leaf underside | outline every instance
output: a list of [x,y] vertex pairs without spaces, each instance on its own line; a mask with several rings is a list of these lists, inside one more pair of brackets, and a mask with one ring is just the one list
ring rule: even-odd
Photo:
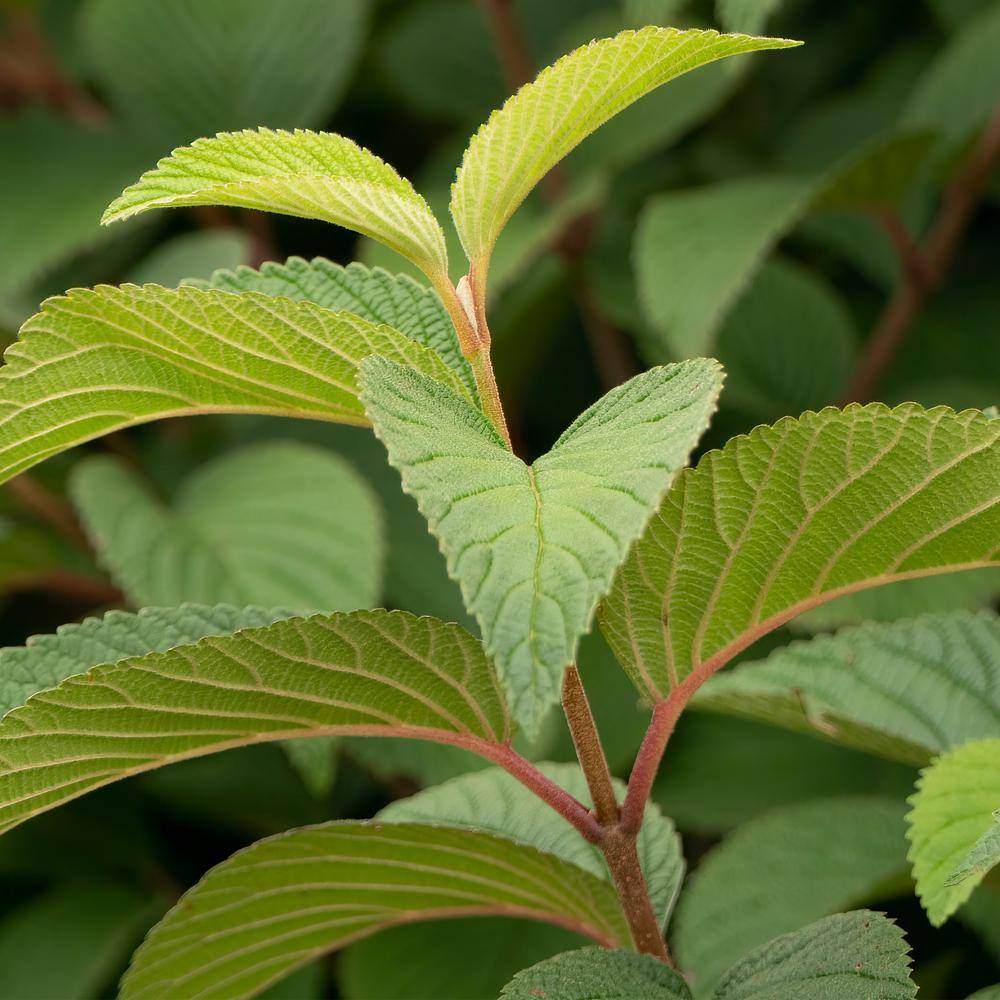
[[611,947],[631,941],[624,916],[611,886],[558,858],[489,834],[440,826],[343,821],[292,831],[254,844],[209,872],[153,930],[135,956],[122,984],[121,1000],[178,996],[229,999],[249,996],[311,959],[393,924],[423,919],[503,914],[551,922],[582,931]]
[[50,456],[111,431],[160,418],[210,412],[263,413],[364,425],[368,422],[357,396],[356,367],[363,357],[376,353],[415,367],[465,393],[462,383],[436,354],[388,327],[374,325],[352,315],[254,293],[235,295],[219,291],[127,285],[75,291],[47,301],[40,312],[23,324],[19,341],[7,349],[0,373],[0,482]]
[[483,415],[447,389],[415,371],[375,357],[363,367],[363,399],[378,436],[388,448],[390,462],[401,472],[404,489],[415,497],[448,560],[449,572],[461,585],[467,608],[477,617],[489,654],[495,658],[516,719],[533,733],[548,707],[558,699],[563,670],[575,657],[580,636],[589,629],[595,607],[622,559],[706,426],[719,391],[720,377],[716,363],[702,360],[650,370],[609,393],[577,419],[547,454],[528,466],[510,452]]
[[35,696],[0,721],[0,832],[97,787],[168,763],[250,743],[309,736],[380,735],[432,739],[469,747],[494,746],[509,738],[508,721],[496,678],[479,642],[459,627],[399,612],[365,611],[282,620],[272,625],[93,668]]
[[750,642],[805,610],[841,594],[905,578],[996,563],[1000,549],[1000,422],[988,420],[980,411],[957,412],[907,403],[894,409],[876,404],[804,414],[731,440],[722,450],[708,453],[695,468],[682,473],[619,572],[601,613],[602,631],[640,691],[655,701],[692,675],[691,685],[703,680]]

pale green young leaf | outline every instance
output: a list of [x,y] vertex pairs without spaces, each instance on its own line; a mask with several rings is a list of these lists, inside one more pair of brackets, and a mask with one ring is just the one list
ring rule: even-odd
[[694,697],[693,706],[775,724],[918,766],[926,764],[931,757],[970,740],[1000,736],[1000,619],[994,612],[955,612],[890,623],[873,623],[785,646],[766,659],[716,676]]
[[939,927],[965,902],[998,858],[995,852],[997,836],[994,814],[1000,807],[1000,737],[969,742],[938,757],[921,774],[915,795],[909,800],[913,808],[907,817],[911,844],[909,858],[912,863],[917,893],[932,924]]
[[694,469],[683,472],[618,573],[600,616],[605,636],[640,690],[656,701],[690,675],[702,681],[757,638],[808,609],[840,595],[900,579],[994,564],[1000,559],[1000,423],[988,420],[981,412],[874,404],[804,414],[731,440],[724,449],[707,454]]
[[293,256],[283,264],[264,263],[258,271],[248,267],[216,271],[209,282],[197,283],[198,287],[210,287],[237,293],[251,291],[290,298],[295,301],[310,301],[329,310],[351,312],[366,320],[398,330],[413,340],[436,351],[458,375],[471,397],[476,398],[475,380],[468,362],[462,354],[454,327],[441,301],[434,292],[405,275],[393,275],[380,268],[369,268],[355,262],[344,267],[319,257],[309,261]]
[[580,416],[548,452],[529,467],[512,454],[483,415],[451,391],[413,370],[373,357],[363,368],[363,399],[392,464],[401,471],[404,489],[414,496],[448,559],[449,573],[460,582],[466,604],[480,624],[488,653],[495,658],[516,719],[533,734],[549,706],[558,699],[563,669],[574,659],[581,635],[589,630],[596,604],[611,583],[614,572],[708,423],[721,382],[717,364],[702,360],[651,370],[614,389]]
[[90,1000],[104,993],[145,931],[163,912],[165,905],[147,892],[106,883],[68,884],[48,890],[28,903],[8,911],[0,924],[0,995],[11,998],[51,998],[61,1000]]
[[53,455],[111,431],[160,418],[216,412],[261,413],[364,425],[368,422],[357,394],[357,363],[373,352],[416,367],[464,394],[465,388],[451,369],[433,352],[388,327],[378,326],[345,312],[335,313],[306,302],[295,303],[256,293],[235,295],[224,292],[128,285],[76,291],[51,299],[21,328],[19,341],[7,349],[0,373],[0,482]]
[[73,675],[83,673],[93,667],[193,643],[207,636],[229,635],[240,629],[266,626],[285,616],[282,612],[255,607],[238,608],[224,605],[212,607],[187,604],[174,608],[144,608],[137,613],[112,611],[101,618],[87,618],[83,622],[63,625],[53,634],[32,636],[24,646],[0,648],[0,717],[23,704],[34,694],[57,685]]
[[478,290],[481,294],[492,248],[506,221],[545,174],[600,125],[650,91],[685,72],[727,56],[799,44],[790,40],[719,34],[714,31],[649,27],[594,41],[562,58],[511,97],[474,136],[466,151],[452,191],[452,215],[475,274]]
[[92,668],[36,695],[0,721],[0,832],[101,785],[173,762],[245,744],[307,736],[391,735],[434,740],[489,751],[510,735],[506,712],[493,669],[479,642],[459,627],[398,612],[373,611],[289,619],[270,625]]
[[518,973],[503,989],[500,1000],[535,1000],[540,997],[555,1000],[692,1000],[691,991],[681,975],[653,957],[620,950],[613,951],[590,947],[555,956]]
[[320,132],[259,129],[219,134],[177,149],[123,192],[108,208],[102,220],[105,224],[126,219],[153,208],[216,205],[250,208],[330,222],[364,234],[390,247],[419,267],[436,284],[448,275],[444,234],[424,199],[390,165],[343,136]]
[[764,945],[730,969],[714,994],[713,1000],[871,1000],[913,1000],[918,991],[910,976],[909,948],[900,928],[883,914],[864,910],[830,916]]
[[[471,827],[499,835],[559,857],[608,882],[610,877],[599,848],[583,839],[568,821],[551,809],[539,810],[533,794],[507,772],[497,767],[464,775],[390,804],[377,815],[386,822],[426,822]],[[648,805],[638,840],[638,852],[655,910],[663,925],[668,919],[683,880],[684,864],[680,841],[672,822],[663,816],[656,806]],[[589,808],[591,801],[587,784],[581,769],[576,764],[540,764],[539,769],[571,795]],[[623,799],[625,784],[615,781],[616,793]]]
[[248,997],[316,956],[402,921],[503,914],[548,922],[579,931],[609,947],[627,946],[631,940],[622,910],[611,886],[559,858],[487,833],[439,826],[345,821],[304,828],[261,841],[240,852],[208,873],[147,937],[122,982],[121,1000],[179,995],[226,999]]
[[[155,0],[92,0],[82,6],[79,26],[82,55],[114,106],[136,131],[156,142],[173,145],[222,130],[263,125],[318,125],[328,118],[345,87],[363,39],[370,0],[340,0],[332,5],[321,0],[282,0],[281,5],[262,0],[173,0],[168,5]],[[141,58],[136,58],[136,44],[141,44]]]
[[168,606],[186,603],[276,606],[298,612],[354,610],[376,604],[381,592],[384,538],[378,504],[370,488],[344,460],[328,451],[292,442],[276,441],[235,450],[204,465],[182,483],[169,504],[159,500],[125,463],[110,457],[89,458],[75,469],[69,483],[71,496],[101,563],[136,606]]
[[824,916],[868,901],[893,880],[901,892],[908,892],[904,808],[902,801],[874,796],[847,796],[785,806],[744,824],[705,857],[684,888],[670,936],[681,967],[690,973],[700,996],[708,996],[730,966],[774,937],[796,930]]

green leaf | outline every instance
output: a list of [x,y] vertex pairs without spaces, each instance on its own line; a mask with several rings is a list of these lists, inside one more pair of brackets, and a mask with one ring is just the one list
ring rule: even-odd
[[142,285],[151,283],[167,287],[178,287],[181,283],[194,284],[189,279],[206,278],[222,267],[236,268],[252,257],[251,237],[245,231],[233,228],[217,228],[183,233],[160,244],[128,274],[130,283]]
[[671,935],[678,960],[697,985],[699,995],[708,996],[732,964],[779,935],[796,930],[828,914],[871,900],[893,880],[902,892],[908,891],[903,802],[880,797],[851,796],[798,804],[777,809],[741,827],[707,855],[688,882],[681,897]]
[[104,992],[124,964],[130,951],[150,924],[163,910],[162,903],[143,892],[110,884],[64,885],[51,890],[10,912],[0,924],[0,995],[12,998],[57,998],[61,1000],[84,1000],[109,994]]
[[[570,823],[552,809],[538,809],[538,799],[511,775],[499,768],[490,769],[464,775],[390,804],[377,815],[379,819],[388,822],[442,823],[479,829],[528,845],[572,863],[607,882],[611,879],[599,848],[583,839]],[[662,816],[658,808],[650,804],[647,808],[638,843],[639,856],[656,913],[664,926],[679,892],[684,870],[680,841],[671,821]],[[591,800],[584,775],[576,764],[540,764],[539,769],[567,792],[589,807]],[[615,781],[617,795],[623,799],[624,784]]]
[[951,151],[961,145],[986,124],[1000,98],[1000,66],[995,56],[1000,40],[1000,5],[992,3],[976,17],[969,17],[926,69],[914,88],[903,114],[903,122],[906,127],[932,130],[941,134]]
[[239,293],[250,291],[289,298],[295,301],[310,301],[329,310],[351,312],[370,322],[391,327],[417,342],[436,351],[458,375],[471,398],[476,399],[475,380],[468,362],[462,354],[454,327],[438,296],[406,275],[392,275],[380,268],[368,268],[356,262],[344,267],[319,257],[309,261],[293,256],[283,264],[264,263],[258,271],[244,266],[234,271],[218,270],[204,286]]
[[364,425],[367,421],[357,394],[356,367],[361,358],[375,352],[415,366],[464,393],[461,382],[437,355],[387,327],[376,326],[347,313],[333,313],[309,303],[294,303],[254,293],[237,296],[223,292],[127,285],[117,288],[78,289],[49,301],[21,329],[19,341],[7,349],[0,373],[0,482],[52,455],[108,432],[159,418],[211,412],[255,412]]
[[452,191],[451,213],[473,268],[478,297],[482,299],[489,258],[500,231],[521,202],[549,170],[600,125],[650,91],[689,70],[730,55],[795,45],[795,41],[720,34],[710,31],[651,27],[592,42],[562,58],[511,97],[474,136],[466,151]]
[[580,931],[611,947],[630,941],[623,914],[611,887],[558,858],[482,832],[429,826],[346,821],[305,828],[258,842],[212,870],[154,929],[136,954],[122,984],[121,1000],[178,995],[227,998],[248,996],[315,956],[401,921],[504,913],[549,922]]
[[517,974],[502,990],[501,1000],[535,1000],[542,997],[552,1000],[691,1000],[692,994],[681,975],[653,957],[625,951],[612,951],[591,947],[555,956]]
[[756,420],[773,421],[783,416],[830,405],[838,399],[851,372],[858,337],[855,323],[841,297],[817,274],[786,261],[776,260],[766,263],[750,287],[733,308],[719,332],[717,352],[727,374],[725,404],[734,405]]
[[932,756],[971,740],[1000,734],[1000,618],[994,612],[955,612],[884,624],[873,623],[786,646],[766,659],[716,676],[694,697],[693,706],[779,725],[918,766],[926,764]]
[[706,426],[720,386],[716,363],[702,360],[648,371],[615,389],[581,415],[548,452],[529,467],[509,451],[484,416],[453,393],[415,371],[374,357],[363,367],[364,403],[393,465],[401,471],[404,489],[414,496],[448,558],[449,573],[460,582],[467,607],[477,616],[489,655],[494,657],[509,695],[514,716],[533,734],[549,706],[558,699],[563,670],[575,657],[580,635],[589,630],[594,610],[623,557]]
[[733,439],[680,476],[620,570],[602,611],[601,624],[610,645],[640,690],[656,701],[689,676],[694,686],[758,638],[806,610],[842,594],[900,579],[996,563],[1000,554],[1000,424],[973,410],[957,413],[942,407],[926,410],[913,403],[894,408],[873,404],[805,414]]
[[92,458],[77,466],[70,481],[71,496],[102,563],[135,605],[176,605],[187,601],[288,608],[294,612],[343,611],[375,605],[381,592],[383,536],[379,509],[371,490],[344,461],[328,451],[290,442],[270,442],[233,451],[204,465],[183,482],[169,506],[157,498],[126,464],[110,457]]
[[918,990],[909,977],[909,950],[902,931],[883,914],[862,910],[828,917],[765,945],[730,969],[714,996],[714,1000],[832,1000],[913,1000]]
[[444,233],[423,198],[390,165],[343,136],[320,132],[259,129],[228,133],[196,140],[191,146],[178,148],[110,204],[102,220],[107,225],[158,207],[219,205],[256,209],[335,223],[380,241],[416,264],[435,284],[448,274]]
[[254,607],[240,608],[226,606],[208,607],[188,604],[178,608],[144,608],[136,614],[113,610],[101,618],[87,618],[82,623],[62,625],[55,634],[32,636],[24,646],[0,648],[0,717],[23,704],[33,695],[93,667],[193,643],[207,636],[228,635],[240,629],[266,626],[283,617],[283,613]]
[[1000,808],[1000,737],[967,743],[938,757],[921,774],[915,795],[909,800],[913,807],[908,816],[911,861],[918,894],[932,924],[939,927],[965,902],[996,860],[997,835],[994,812]]
[[[344,90],[364,36],[369,0],[340,0],[332,6],[320,0],[287,0],[278,6],[263,0],[177,0],[165,6],[156,0],[94,0],[83,7],[80,24],[83,55],[114,106],[128,119],[131,128],[157,141],[175,143],[223,130],[260,125],[316,125],[326,120]],[[136,58],[136,46],[141,44],[142,58]]]
[[727,31],[736,31],[747,32],[752,34],[763,30],[771,16],[780,8],[784,0],[716,0],[716,15],[719,22]]
[[[505,983],[520,970],[559,953],[585,945],[586,939],[562,928],[512,918],[480,917],[474,920],[452,921],[444,928],[435,923],[402,924],[348,946],[338,958],[338,985],[345,997],[354,1000],[495,1000]],[[454,962],[455,955],[476,956],[475,961]],[[393,955],[393,962],[386,962],[386,955]]]
[[437,740],[488,753],[509,736],[505,707],[492,668],[479,642],[459,627],[398,612],[372,611],[293,619],[94,668],[38,694],[0,721],[0,832],[97,787],[171,762],[245,744],[305,736],[388,735]]

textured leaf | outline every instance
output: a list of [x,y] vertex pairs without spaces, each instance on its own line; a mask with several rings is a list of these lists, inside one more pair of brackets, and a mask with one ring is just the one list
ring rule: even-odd
[[131,949],[164,908],[156,899],[151,900],[147,893],[110,884],[95,883],[65,886],[51,890],[9,913],[0,924],[0,995],[11,998],[51,998],[61,1000],[89,1000],[93,997],[110,995],[103,991],[123,965]]
[[[385,822],[420,822],[472,827],[532,846],[570,862],[606,881],[611,880],[602,855],[596,846],[584,840],[570,823],[553,810],[541,810],[534,795],[508,773],[497,767],[455,778],[445,783],[392,803],[377,815]],[[679,839],[670,820],[666,819],[655,806],[647,806],[644,823],[639,837],[638,850],[656,912],[665,925],[677,896],[684,873],[684,863]],[[541,764],[540,770],[589,808],[591,801],[586,781],[580,768],[574,764]],[[623,798],[624,784],[616,781],[616,792]]]
[[892,409],[876,404],[804,414],[731,440],[724,449],[707,454],[695,469],[683,472],[622,567],[601,612],[604,634],[638,687],[655,701],[691,674],[702,680],[755,639],[813,606],[844,593],[900,579],[990,564],[1000,557],[1000,424],[973,410],[957,414],[942,407],[926,410],[912,403]]
[[970,740],[1000,735],[1000,619],[994,612],[956,612],[885,624],[870,624],[781,648],[764,661],[740,667],[711,679],[694,698],[695,706],[781,725],[918,766],[928,763],[930,757]]
[[527,466],[507,449],[489,422],[471,405],[418,372],[374,358],[363,367],[364,401],[377,433],[448,557],[450,574],[460,582],[468,609],[477,616],[489,654],[495,658],[516,718],[533,734],[547,708],[557,699],[563,670],[574,658],[580,636],[589,629],[595,607],[629,547],[706,426],[720,386],[715,363],[703,361],[651,370],[614,389],[577,419],[547,454]]
[[[344,88],[362,40],[369,0],[340,0],[333,6],[320,0],[287,0],[278,6],[263,0],[175,0],[167,6],[155,0],[95,0],[84,5],[81,23],[84,56],[116,108],[126,116],[132,127],[159,142],[178,143],[221,130],[261,125],[304,126],[320,124],[327,118]],[[136,45],[141,41],[142,58],[136,58]]]
[[535,1000],[542,997],[551,1000],[691,1000],[692,995],[684,979],[675,971],[653,957],[625,951],[611,951],[591,947],[555,956],[517,974],[503,990],[501,1000]]
[[179,995],[226,998],[246,997],[317,955],[402,921],[502,913],[550,922],[581,931],[611,946],[631,940],[614,891],[596,878],[555,857],[482,832],[419,825],[341,822],[301,829],[256,843],[209,872],[150,934],[123,980],[121,1000]]
[[908,890],[903,802],[879,797],[841,797],[779,808],[741,827],[707,855],[689,881],[681,897],[671,937],[681,967],[691,973],[700,995],[709,995],[729,966],[778,935],[796,930],[821,917],[868,900],[894,878],[903,892]]
[[461,628],[399,612],[372,611],[294,619],[94,668],[33,697],[26,705],[9,713],[0,724],[0,831],[102,785],[170,762],[250,743],[312,735],[392,735],[437,740],[486,750],[508,737],[508,726],[496,679],[479,643]]
[[196,642],[206,636],[231,634],[239,629],[266,626],[285,616],[280,612],[253,607],[239,608],[226,606],[208,607],[190,604],[177,608],[144,608],[136,614],[113,610],[101,618],[87,618],[82,623],[62,625],[55,634],[32,636],[24,646],[0,649],[0,717],[23,704],[32,696],[92,667]]
[[857,339],[856,325],[843,301],[819,275],[787,262],[776,260],[765,264],[748,290],[735,305],[719,331],[717,352],[727,374],[724,402],[736,406],[755,419],[768,421],[833,404],[839,397],[851,372]]
[[293,303],[258,294],[232,295],[224,292],[125,285],[120,288],[76,289],[65,296],[51,299],[22,327],[19,342],[7,349],[0,373],[0,480],[6,479],[48,457],[105,433],[162,417],[211,412],[259,412],[363,425],[367,422],[356,392],[356,367],[361,358],[375,352],[417,367],[465,392],[456,376],[434,353],[387,327],[376,326],[347,313],[333,313],[309,303]]
[[763,946],[729,970],[714,996],[714,1000],[872,1000],[913,1000],[918,990],[909,977],[909,950],[902,931],[882,914],[861,910],[828,917]]
[[[972,741],[939,757],[921,773],[916,794],[909,800],[914,809],[908,814],[911,861],[918,894],[932,924],[938,927],[962,905],[985,876],[989,866],[997,861],[994,812],[1000,809],[1000,738]],[[970,860],[977,870],[967,870]],[[991,858],[989,851],[991,843],[994,851]]]
[[1000,862],[1000,807],[993,812],[991,825],[979,839],[959,866],[948,878],[949,885],[956,885],[974,876],[983,877]]
[[746,286],[763,258],[805,209],[814,191],[814,181],[774,177],[731,181],[705,189],[667,193],[652,200],[641,216],[635,239],[635,264],[639,296],[656,336],[647,337],[646,352],[648,358],[661,360],[668,352],[676,357],[689,357],[707,350],[726,312]]
[[476,398],[475,380],[468,362],[462,354],[454,327],[437,295],[405,275],[392,275],[380,268],[368,268],[356,262],[344,267],[319,257],[309,261],[294,256],[283,264],[264,263],[259,271],[244,266],[234,271],[218,270],[204,286],[238,293],[250,291],[290,298],[295,301],[310,301],[329,310],[351,312],[371,322],[391,327],[419,343],[436,351],[459,376],[471,397]]
[[596,128],[642,96],[684,72],[730,55],[797,44],[790,40],[719,34],[711,31],[649,27],[638,32],[626,31],[612,38],[598,40],[563,57],[511,97],[474,136],[464,156],[452,193],[452,214],[481,291],[484,285],[490,254],[503,225],[543,176]]
[[389,165],[342,135],[297,130],[292,132],[263,129],[228,133],[196,140],[191,146],[178,148],[110,204],[102,219],[105,224],[125,219],[154,208],[211,205],[242,207],[326,221],[354,230],[389,246],[421,268],[434,282],[447,275],[447,256],[443,232],[423,198]]
[[201,467],[181,485],[170,506],[163,505],[122,461],[107,457],[89,459],[75,469],[70,484],[71,495],[100,560],[135,605],[176,605],[187,601],[288,608],[294,612],[345,611],[376,604],[381,591],[383,539],[377,501],[367,486],[342,459],[325,450],[289,442],[271,442],[230,452]]

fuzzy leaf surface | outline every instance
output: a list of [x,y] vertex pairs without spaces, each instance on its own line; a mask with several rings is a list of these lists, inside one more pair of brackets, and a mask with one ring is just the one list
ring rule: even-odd
[[[537,809],[537,798],[510,774],[498,767],[457,777],[390,804],[377,815],[379,819],[388,822],[419,822],[466,826],[497,834],[557,856],[608,882],[609,874],[599,848],[583,839],[570,823],[552,809]],[[685,868],[680,841],[672,822],[663,816],[656,806],[648,805],[638,842],[638,852],[655,910],[662,924],[666,923],[679,891]],[[589,808],[591,801],[586,781],[580,768],[574,764],[542,764],[538,767],[557,784]],[[616,793],[623,798],[624,784],[616,781]]]
[[290,298],[295,301],[310,301],[329,310],[351,312],[370,322],[391,327],[419,343],[436,351],[458,375],[471,397],[476,398],[475,380],[468,362],[463,356],[454,327],[438,296],[431,290],[403,274],[395,275],[377,267],[369,268],[356,262],[343,267],[319,256],[309,261],[292,256],[284,264],[264,263],[258,271],[248,267],[215,271],[210,281],[197,285],[238,293],[250,291]]
[[363,368],[363,396],[368,413],[395,466],[441,544],[452,576],[460,582],[466,604],[479,622],[488,653],[495,658],[516,719],[533,733],[548,707],[558,699],[563,670],[575,657],[580,637],[589,629],[597,602],[606,591],[617,568],[708,423],[721,382],[716,363],[702,360],[650,370],[610,392],[580,416],[548,452],[529,467],[510,452],[486,418],[469,403],[420,373],[382,359],[371,359]]
[[144,175],[109,206],[102,219],[105,224],[122,220],[154,208],[217,205],[254,209],[331,222],[375,239],[409,259],[434,281],[447,274],[447,255],[443,231],[423,198],[391,166],[344,136],[322,132],[259,129],[220,133],[179,148]]
[[920,774],[915,795],[909,800],[913,808],[908,815],[911,860],[918,894],[932,924],[939,927],[966,901],[994,864],[999,860],[996,813],[1000,808],[1000,738],[969,742],[939,757]]
[[859,910],[828,917],[764,945],[730,969],[714,994],[713,1000],[846,1000],[913,1000],[918,990],[909,975],[910,962],[908,945],[899,927],[881,913]]
[[376,353],[415,366],[464,394],[465,389],[452,370],[433,352],[388,327],[377,326],[348,313],[334,313],[307,302],[294,303],[259,294],[124,285],[74,291],[50,300],[21,328],[19,340],[6,351],[0,373],[0,482],[53,455],[108,432],[159,418],[218,412],[261,413],[364,425],[368,422],[357,396],[356,371],[361,358]]
[[640,690],[655,701],[690,676],[702,681],[755,639],[811,607],[842,594],[901,579],[997,563],[1000,550],[1000,422],[988,420],[981,412],[875,404],[803,414],[732,440],[680,475],[621,569],[603,606],[601,621],[606,638]]
[[846,796],[801,803],[775,809],[745,824],[708,853],[685,886],[672,929],[672,941],[681,967],[692,974],[700,995],[709,995],[729,967],[761,945],[829,914],[867,902],[875,891],[896,879],[904,892],[908,889],[903,802],[877,796]]
[[585,948],[555,956],[520,972],[503,988],[501,1000],[536,1000],[541,997],[556,1000],[691,1000],[693,994],[680,974],[653,957],[620,950],[610,951],[598,948]]
[[179,760],[246,744],[305,736],[356,735],[404,736],[478,747],[505,741],[509,726],[496,678],[479,642],[459,627],[399,612],[363,611],[280,621],[275,624],[96,667],[34,697],[0,721],[0,832],[101,785]]
[[957,612],[889,623],[873,623],[786,646],[765,659],[713,677],[695,697],[693,706],[783,726],[917,766],[927,764],[932,756],[971,740],[1000,736],[1000,618],[993,612]]
[[687,71],[731,55],[798,44],[791,40],[720,34],[714,31],[648,27],[595,41],[566,55],[513,95],[478,131],[468,146],[452,190],[451,211],[464,247],[480,281],[484,280],[492,248],[507,220],[544,175],[595,129],[648,92]]
[[375,605],[380,595],[383,541],[379,509],[371,490],[346,462],[331,452],[292,442],[270,442],[230,452],[202,466],[182,484],[169,506],[150,493],[148,487],[121,461],[108,457],[91,458],[74,470],[70,492],[101,561],[124,592],[137,606],[176,605],[187,601],[289,608],[294,612],[345,611]]
[[296,830],[254,844],[210,871],[150,934],[136,954],[122,984],[121,1000],[179,995],[226,999],[250,996],[312,958],[397,923],[436,918],[504,914],[559,924],[582,932],[612,947],[631,941],[623,913],[611,887],[563,860],[491,834],[441,826],[344,821]]

